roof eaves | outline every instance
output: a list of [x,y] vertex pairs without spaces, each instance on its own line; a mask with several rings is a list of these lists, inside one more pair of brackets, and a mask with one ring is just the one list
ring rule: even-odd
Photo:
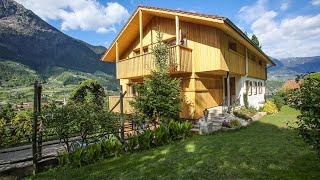
[[276,66],[276,64],[272,61],[270,57],[265,54],[254,42],[253,44],[253,41],[245,34],[231,21],[227,18],[224,18],[223,21],[233,29],[237,32],[246,40],[254,47],[262,54],[271,62],[273,66]]
[[126,23],[122,28],[116,37],[110,45],[106,52],[104,54],[101,58],[102,62],[103,60],[106,55],[110,50],[111,48],[122,33],[125,29],[129,23],[130,21],[131,23],[131,21],[139,9],[140,7],[139,5],[134,12],[133,14],[132,12],[132,14]]

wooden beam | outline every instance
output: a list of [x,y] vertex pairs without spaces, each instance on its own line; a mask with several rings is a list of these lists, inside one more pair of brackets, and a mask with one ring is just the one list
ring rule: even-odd
[[118,41],[116,41],[116,62],[120,61],[119,60],[119,54]]
[[176,32],[176,45],[179,45],[180,44],[179,31],[180,31],[179,28],[180,30],[179,25],[179,18],[176,14],[175,18]]
[[227,90],[227,101],[228,111],[226,112],[230,113],[231,111],[231,105],[230,98],[231,100],[230,95],[230,75],[228,70],[227,75],[227,88],[226,86]]
[[143,53],[143,25],[142,22],[143,24],[142,19],[143,21],[142,16],[142,10],[139,10],[139,25],[140,39],[140,55],[144,54]]
[[245,54],[246,68],[246,75],[248,75],[248,57],[247,46],[245,49]]
[[176,52],[176,62],[178,66],[177,69],[177,71],[180,71],[181,67],[180,69],[181,62],[180,55],[180,31],[179,20],[179,16],[176,15],[175,17],[176,33],[176,43],[177,47]]

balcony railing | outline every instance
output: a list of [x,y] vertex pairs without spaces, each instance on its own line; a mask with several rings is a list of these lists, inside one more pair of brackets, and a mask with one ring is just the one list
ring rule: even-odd
[[[146,76],[150,75],[151,71],[155,69],[155,62],[153,57],[151,53],[145,53],[145,54],[126,59],[121,60],[116,64],[117,72],[117,79],[127,78],[140,77]],[[183,46],[179,46],[175,45],[177,46],[171,46],[169,49],[169,56],[168,61],[169,69],[170,73],[189,72],[192,72],[192,49]],[[179,55],[176,53],[180,51]]]

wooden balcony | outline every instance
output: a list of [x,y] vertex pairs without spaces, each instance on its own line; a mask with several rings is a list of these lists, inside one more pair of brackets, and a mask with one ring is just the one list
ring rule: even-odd
[[[150,53],[145,53],[145,54],[130,58],[121,60],[116,64],[117,72],[117,79],[121,79],[138,77],[142,77],[150,75],[151,71],[155,69],[155,62],[152,54]],[[169,56],[168,60],[169,70],[170,73],[177,73],[192,72],[192,49],[183,46],[177,45],[175,46],[171,46],[169,49]],[[179,52],[179,54],[176,53]]]

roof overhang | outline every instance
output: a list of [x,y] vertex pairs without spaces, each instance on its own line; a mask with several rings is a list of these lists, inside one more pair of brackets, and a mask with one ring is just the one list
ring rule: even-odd
[[226,33],[230,36],[234,38],[247,47],[265,61],[269,64],[275,65],[275,63],[258,47],[235,25],[227,18],[217,16],[195,13],[177,10],[173,10],[153,7],[139,6],[132,15],[127,22],[118,35],[111,44],[110,46],[100,60],[110,62],[115,62],[116,56],[116,42],[118,42],[119,53],[125,51],[128,45],[132,43],[139,34],[139,10],[143,11],[143,27],[146,26],[153,16],[164,17],[164,18],[175,19],[175,16],[179,16],[179,20],[181,21],[210,26],[220,29]]

